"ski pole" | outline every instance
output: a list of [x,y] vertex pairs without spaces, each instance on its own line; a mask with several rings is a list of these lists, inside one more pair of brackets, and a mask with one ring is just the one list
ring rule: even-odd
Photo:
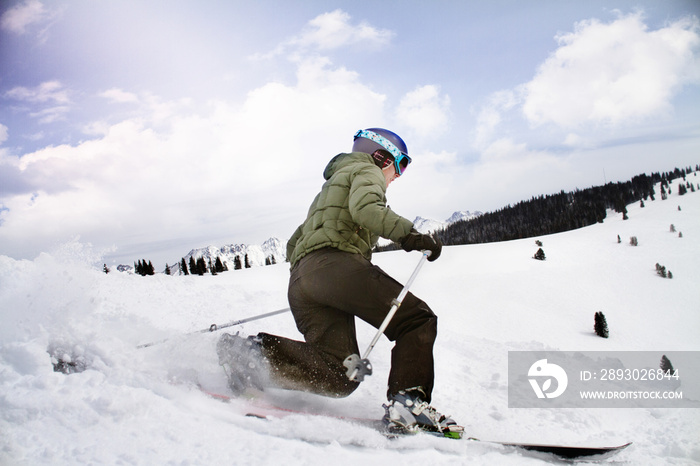
[[370,344],[366,350],[361,360],[358,354],[349,355],[344,362],[344,366],[348,369],[346,374],[350,380],[359,382],[363,381],[365,375],[372,375],[372,368],[368,358],[377,342],[388,326],[408,292],[410,287],[417,276],[425,261],[432,252],[425,250],[422,254],[421,258],[415,269],[398,296],[392,302],[392,307],[382,323]]
[[[290,307],[246,318],[219,325],[213,324],[208,328],[188,333],[184,335],[190,335],[217,331],[229,327],[245,323],[288,312],[290,311]],[[143,344],[137,346],[138,349],[153,346],[170,340],[170,337],[165,339],[149,343]]]

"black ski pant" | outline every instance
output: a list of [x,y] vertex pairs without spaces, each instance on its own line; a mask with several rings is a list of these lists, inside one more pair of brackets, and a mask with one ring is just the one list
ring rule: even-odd
[[[359,354],[355,328],[355,315],[378,329],[390,310],[393,300],[399,295],[403,286],[359,254],[348,253],[332,248],[325,248],[306,255],[292,269],[288,291],[288,299],[298,330],[306,337],[304,342],[261,333],[263,355],[269,360],[272,382],[278,387],[312,392],[328,396],[343,397],[353,392],[359,384],[348,379],[343,362],[350,354]],[[387,338],[395,343],[392,353],[387,395],[392,395],[403,389],[421,386],[430,403],[434,377],[433,345],[437,334],[437,317],[423,301],[408,293],[384,333]]]

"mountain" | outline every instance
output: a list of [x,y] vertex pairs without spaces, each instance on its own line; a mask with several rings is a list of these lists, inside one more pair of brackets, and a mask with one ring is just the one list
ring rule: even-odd
[[472,212],[468,211],[456,211],[446,220],[442,222],[430,219],[426,219],[419,216],[413,221],[416,230],[424,234],[442,229],[453,223],[464,220],[469,220],[483,215],[483,213],[479,211]]
[[[233,270],[235,259],[238,257],[241,263],[244,264],[246,255],[251,266],[257,266],[270,265],[270,263],[280,263],[286,261],[286,240],[285,242],[273,237],[265,241],[262,245],[230,244],[218,247],[212,246],[194,249],[184,256],[185,261],[188,265],[190,258],[194,258],[195,261],[200,258],[204,258],[205,262],[214,264],[219,257],[222,262],[229,270]],[[178,262],[170,266],[173,275],[177,275],[179,270]]]

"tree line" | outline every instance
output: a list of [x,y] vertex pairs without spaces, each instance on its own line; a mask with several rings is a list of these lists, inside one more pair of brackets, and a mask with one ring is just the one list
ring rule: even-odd
[[[687,174],[692,173],[692,168],[682,169],[676,168],[673,172],[645,174],[639,175],[626,182],[609,183],[601,186],[550,195],[542,195],[473,219],[456,222],[437,232],[437,237],[446,245],[470,244],[505,241],[552,234],[585,227],[604,220],[608,208],[627,216],[626,206],[635,202],[640,202],[648,199],[655,200],[655,185],[661,182],[662,199],[666,197],[670,181],[680,178],[686,179]],[[694,190],[694,185],[686,181],[687,184],[679,184],[679,195],[685,194],[688,189]]]
[[[195,260],[191,255],[188,263],[183,257],[179,263],[180,272],[185,275],[203,275],[208,273],[215,275],[229,270],[228,266],[226,262],[222,262],[221,258],[217,256],[213,264],[211,258],[207,261],[202,257]],[[252,264],[249,259],[247,252],[241,260],[241,256],[235,256],[234,261],[233,270],[239,270],[245,268],[251,268]],[[266,258],[265,265],[271,265],[276,264],[276,260],[272,254]],[[171,273],[169,266],[166,265],[166,274],[170,275]]]
[[[626,182],[608,183],[604,185],[571,192],[562,191],[556,194],[538,196],[468,220],[461,220],[433,233],[445,245],[475,244],[505,241],[547,235],[585,227],[604,220],[608,209],[612,209],[626,217],[626,206],[635,202],[642,202],[648,199],[655,200],[656,193],[653,186],[661,182],[661,198],[666,199],[669,193],[669,182],[681,178],[686,182],[679,185],[679,195],[684,195],[688,190],[695,191],[695,185],[686,180],[687,175],[694,172],[691,167],[664,173],[641,174]],[[376,251],[395,250],[401,247],[395,243],[385,246],[376,248]],[[694,168],[696,172],[700,170],[699,165]]]
[[[209,274],[216,275],[223,272],[229,271],[228,265],[217,256],[213,264],[211,258],[207,260],[203,257],[195,258],[191,256],[187,262],[183,256],[182,260],[176,265],[182,275],[201,275]],[[134,263],[134,272],[142,276],[155,275],[155,270],[152,262],[144,259]],[[242,260],[240,256],[235,256],[234,261],[234,270],[239,270],[243,268],[251,268],[252,264],[249,259],[246,253]],[[273,254],[265,258],[265,265],[275,265],[277,262]],[[171,275],[178,272],[172,270],[170,266],[166,264],[164,274]],[[108,275],[111,271],[106,264],[103,267],[103,272]],[[119,265],[118,270],[127,270],[127,268],[122,269]]]

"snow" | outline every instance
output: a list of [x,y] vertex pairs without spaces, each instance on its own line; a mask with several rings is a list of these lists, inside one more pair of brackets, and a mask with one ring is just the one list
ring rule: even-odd
[[419,216],[414,219],[414,228],[418,231],[425,234],[438,231],[445,228],[451,224],[463,220],[469,220],[484,214],[479,211],[474,212],[466,211],[455,211],[448,219],[443,222],[430,219],[426,219]]
[[[286,464],[295,465],[356,464],[548,464],[549,460],[500,447],[425,437],[388,440],[372,430],[332,418],[290,415],[270,422],[242,416],[243,402],[222,403],[203,394],[194,384],[221,391],[226,383],[213,350],[219,333],[186,333],[286,307],[287,263],[203,276],[140,276],[115,272],[103,274],[101,258],[89,246],[75,242],[30,261],[0,258],[0,465],[70,464]],[[690,193],[628,206],[629,221],[610,211],[606,222],[571,232],[501,243],[447,247],[438,261],[425,265],[411,290],[427,301],[440,318],[436,350],[436,386],[432,405],[464,424],[470,436],[496,440],[561,443],[598,446],[635,442],[612,460],[617,464],[699,464],[700,412],[694,409],[508,409],[508,350],[643,350],[663,352],[700,350],[700,193]],[[341,400],[280,391],[271,394],[281,401],[336,415],[381,416],[391,344],[382,338],[370,356],[375,370],[352,396]],[[396,251],[375,255],[374,261],[398,280],[405,281],[419,260],[419,254]],[[300,338],[289,312],[235,328],[249,335],[261,331]],[[54,372],[47,349],[62,348],[64,355],[89,366],[86,371],[68,375]],[[603,311],[611,331],[608,340],[593,335],[593,314]],[[375,330],[358,322],[361,350],[370,342]],[[672,281],[654,273],[657,261],[673,272]],[[547,261],[533,260],[537,239],[542,241]],[[166,338],[167,342],[140,350],[137,345]],[[637,248],[629,244],[630,235],[639,239]],[[672,223],[684,236],[669,232]]]
[[[275,263],[284,262],[286,255],[286,241],[283,242],[276,238],[270,238],[261,245],[229,244],[220,247],[210,246],[191,250],[188,254],[184,256],[185,262],[189,265],[190,258],[198,259],[202,256],[207,263],[215,264],[217,256],[229,270],[233,270],[235,265],[235,259],[238,258],[241,264],[245,263],[246,256],[249,263],[253,266],[260,266],[265,265],[266,261],[274,258]],[[170,265],[172,274],[181,274],[179,266],[179,259]]]

